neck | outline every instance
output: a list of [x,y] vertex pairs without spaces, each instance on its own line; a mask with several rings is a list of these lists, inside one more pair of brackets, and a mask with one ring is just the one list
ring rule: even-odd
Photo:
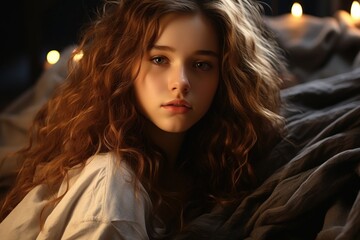
[[146,131],[151,140],[165,152],[168,161],[167,163],[168,167],[173,168],[178,156],[185,134],[185,132],[179,133],[173,133],[164,131],[160,129],[152,123],[149,123],[146,127]]

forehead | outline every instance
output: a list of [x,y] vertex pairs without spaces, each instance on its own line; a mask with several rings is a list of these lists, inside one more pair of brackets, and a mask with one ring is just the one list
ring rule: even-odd
[[178,14],[172,13],[166,15],[160,19],[160,26],[157,40],[155,41],[155,45],[168,45],[181,48],[208,49],[212,50],[217,52],[219,47],[219,37],[214,26],[210,20],[201,13],[191,14]]

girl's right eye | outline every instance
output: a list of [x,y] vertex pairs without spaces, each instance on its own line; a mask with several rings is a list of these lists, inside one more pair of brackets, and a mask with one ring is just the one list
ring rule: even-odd
[[157,56],[152,58],[151,57],[151,61],[155,64],[158,65],[167,64],[168,62],[167,58],[162,56]]

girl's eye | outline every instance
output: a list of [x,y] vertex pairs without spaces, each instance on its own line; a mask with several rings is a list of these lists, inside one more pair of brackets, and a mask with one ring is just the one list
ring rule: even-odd
[[196,62],[194,65],[194,67],[199,69],[203,71],[207,71],[211,69],[212,68],[211,64],[204,62]]
[[159,65],[165,64],[169,62],[168,61],[165,57],[159,56],[151,58],[151,60],[154,64]]

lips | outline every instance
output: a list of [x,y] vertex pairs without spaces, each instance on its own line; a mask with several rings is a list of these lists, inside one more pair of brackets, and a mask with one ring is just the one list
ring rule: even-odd
[[192,109],[192,108],[191,104],[184,100],[178,99],[171,101],[166,103],[162,105],[161,106],[165,109],[173,113],[185,113]]
[[180,100],[181,99],[177,100],[174,100],[162,105],[164,107],[168,106],[179,107],[184,107],[190,109],[192,108],[191,104],[184,100]]

